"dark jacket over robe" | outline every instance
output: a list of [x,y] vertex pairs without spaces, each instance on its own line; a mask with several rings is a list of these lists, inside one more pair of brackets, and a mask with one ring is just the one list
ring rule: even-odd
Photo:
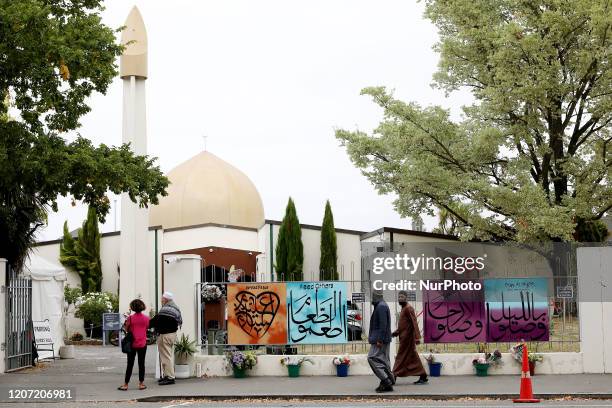
[[421,339],[418,323],[414,309],[411,305],[406,305],[402,310],[399,317],[398,328],[396,332],[399,336],[399,349],[395,361],[393,372],[397,377],[414,376],[419,376],[426,373],[416,349],[416,341]]
[[370,319],[368,342],[371,344],[376,344],[378,340],[385,344],[389,344],[391,341],[391,326],[390,311],[388,306],[384,300],[380,300],[376,305]]

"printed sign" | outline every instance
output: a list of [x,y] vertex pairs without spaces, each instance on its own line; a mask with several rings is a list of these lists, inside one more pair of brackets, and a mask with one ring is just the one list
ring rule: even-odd
[[227,287],[227,309],[228,343],[234,345],[261,344],[287,344],[287,309],[286,288],[284,283],[229,283]]
[[424,342],[431,343],[485,342],[544,341],[549,340],[549,326],[547,286],[547,278],[518,278],[514,279],[484,279],[484,297],[475,291],[423,291]]
[[565,286],[557,286],[556,291],[556,297],[560,299],[573,299],[574,297],[574,292],[573,287],[572,285],[569,285]]
[[457,291],[430,290],[423,293],[424,307],[423,311],[424,327],[424,343],[449,343],[472,342],[486,342],[485,315],[485,310],[482,293],[475,291],[468,293]]
[[102,318],[103,326],[103,330],[106,331],[116,331],[121,329],[120,313],[103,313],[103,320]]
[[353,303],[361,303],[365,302],[365,293],[363,292],[354,292],[352,293],[352,297],[351,299]]
[[345,343],[347,339],[347,282],[292,282],[287,284],[288,339],[290,344],[314,344]]
[[42,321],[33,321],[33,329],[35,341],[36,345],[49,344],[53,344],[54,342],[50,326],[49,320]]
[[487,342],[509,342],[525,340],[530,341],[547,341],[549,337],[548,283],[546,278],[517,278],[513,279],[486,279],[484,283],[487,318]]

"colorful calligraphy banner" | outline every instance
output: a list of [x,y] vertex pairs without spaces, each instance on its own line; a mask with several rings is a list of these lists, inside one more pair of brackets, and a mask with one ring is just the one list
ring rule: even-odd
[[284,283],[231,283],[227,285],[228,343],[234,345],[259,344],[287,344],[287,311],[286,288]]
[[512,279],[485,279],[479,301],[479,294],[474,291],[457,292],[431,290],[423,292],[423,312],[424,342],[431,343],[492,342],[537,341],[547,341],[549,337],[548,292],[548,282],[546,278],[516,278]]
[[482,342],[486,341],[484,296],[481,291],[465,291],[466,293],[458,291],[428,290],[423,293],[424,306],[423,310],[424,338],[425,343],[450,343],[473,342]]
[[348,290],[346,282],[289,282],[287,286],[287,308],[288,340],[290,344],[319,344],[342,343],[347,342],[347,296]]
[[548,281],[546,278],[517,278],[513,279],[485,279],[485,298],[487,313],[487,341],[493,342],[518,341],[549,341]]

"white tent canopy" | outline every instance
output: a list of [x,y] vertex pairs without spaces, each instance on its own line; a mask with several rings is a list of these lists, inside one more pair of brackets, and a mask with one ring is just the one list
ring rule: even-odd
[[[63,291],[66,278],[66,271],[64,267],[60,265],[47,260],[36,254],[31,254],[24,267],[24,274],[32,279],[32,321],[40,321],[49,320],[52,335],[54,343],[55,354],[57,357],[59,351],[59,347],[63,345],[63,340],[64,330],[63,326],[64,296]],[[51,357],[51,351],[39,351],[39,359]]]

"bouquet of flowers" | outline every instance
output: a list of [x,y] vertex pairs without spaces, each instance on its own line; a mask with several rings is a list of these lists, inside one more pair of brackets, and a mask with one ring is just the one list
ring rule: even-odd
[[492,353],[484,353],[484,356],[479,357],[474,359],[472,363],[474,364],[472,365],[483,364],[488,364],[494,366],[500,365],[502,362],[502,355],[500,351],[496,350]]
[[[510,351],[514,359],[520,363],[522,363],[524,343],[518,343],[510,348]],[[540,354],[528,352],[528,362],[539,362],[543,361],[543,356]]]
[[250,369],[254,368],[257,363],[257,358],[256,354],[252,351],[233,351],[228,354],[228,359],[232,367],[240,370],[245,369]]
[[202,288],[202,299],[206,302],[210,302],[217,301],[222,298],[222,293],[221,289],[217,286],[215,285],[205,284]]
[[436,362],[435,359],[434,353],[439,353],[439,351],[438,350],[430,349],[429,351],[429,355],[425,357],[425,361],[426,360],[428,364],[432,364]]
[[308,362],[312,364],[314,363],[313,360],[307,357],[290,356],[286,356],[280,359],[280,361],[282,365],[289,366],[301,366],[304,362]]
[[343,356],[337,356],[333,358],[333,364],[336,365],[345,365],[350,366],[351,362],[350,357],[347,355]]

